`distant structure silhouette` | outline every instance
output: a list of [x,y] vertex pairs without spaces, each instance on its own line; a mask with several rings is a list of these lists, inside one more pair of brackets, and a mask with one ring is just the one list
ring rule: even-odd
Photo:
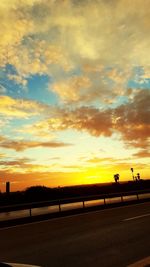
[[114,177],[114,181],[115,179],[116,185],[119,181],[120,174],[119,176],[119,174],[115,174]]
[[10,192],[10,182],[6,182],[6,194],[9,194]]
[[134,174],[134,169],[132,167],[131,169],[133,181],[135,179]]
[[134,169],[132,167],[131,169],[133,181],[139,181],[140,179],[140,173],[136,173],[138,174],[135,176],[134,175]]

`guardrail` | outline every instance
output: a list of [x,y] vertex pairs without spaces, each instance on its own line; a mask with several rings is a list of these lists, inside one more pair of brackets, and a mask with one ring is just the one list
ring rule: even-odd
[[[29,210],[29,215],[32,216],[32,210],[35,208],[49,207],[54,206],[58,206],[58,211],[61,212],[62,210],[62,205],[68,204],[79,203],[79,202],[82,203],[80,209],[83,208],[83,209],[86,208],[86,203],[91,201],[91,202],[95,200],[103,200],[103,204],[101,202],[101,206],[102,205],[109,205],[108,200],[112,200],[115,198],[119,198],[121,199],[117,202],[120,203],[124,203],[128,202],[127,197],[134,197],[134,201],[138,201],[140,200],[142,195],[145,196],[146,199],[150,199],[150,189],[146,189],[148,190],[129,191],[127,192],[111,193],[103,194],[88,196],[78,197],[63,199],[49,201],[35,202],[23,204],[14,205],[4,206],[0,207],[0,213],[15,211]],[[97,206],[99,206],[100,204],[98,205],[97,203]]]

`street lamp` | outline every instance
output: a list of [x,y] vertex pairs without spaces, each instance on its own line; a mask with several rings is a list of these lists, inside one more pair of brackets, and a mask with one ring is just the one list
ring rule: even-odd
[[135,169],[131,168],[132,175],[133,181],[134,179],[134,170]]

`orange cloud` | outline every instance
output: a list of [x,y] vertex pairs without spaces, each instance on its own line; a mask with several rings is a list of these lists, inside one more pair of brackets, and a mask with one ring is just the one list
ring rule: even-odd
[[140,151],[134,154],[135,157],[140,158],[147,158],[145,157],[149,158],[150,156],[150,151],[147,149],[141,149]]
[[32,141],[20,141],[5,139],[5,140],[0,142],[0,147],[8,149],[12,149],[18,152],[21,151],[23,151],[27,149],[40,147],[55,148],[69,146],[72,144],[67,144],[62,142],[54,141],[48,142]]
[[135,95],[133,100],[130,102],[126,104],[122,105],[114,110],[114,117],[116,118],[115,129],[119,132],[120,132],[125,142],[129,145],[136,147],[147,148],[149,144],[150,128],[150,111],[149,107],[150,99],[150,91],[148,90],[139,90]]
[[[40,121],[30,126],[26,126],[21,130],[26,132],[36,134],[42,136],[46,136],[50,133],[70,129],[74,129],[80,131],[86,131],[95,136],[112,136],[113,132],[119,134],[127,146],[132,146],[136,148],[148,148],[150,132],[150,127],[149,120],[150,114],[149,108],[150,98],[150,94],[149,90],[140,90],[136,89],[127,103],[121,105],[115,108],[100,109],[92,107],[67,108],[51,108],[47,105],[43,105],[33,101],[29,101],[10,98],[5,96],[0,98],[1,105],[0,108],[0,112],[4,115],[11,114],[11,116],[26,117],[32,114],[42,113],[46,115],[48,111],[50,118],[46,120]],[[13,148],[17,151],[26,149],[40,146],[44,147],[60,146],[64,144],[60,143],[31,141],[33,142],[24,141],[4,140],[0,145],[6,148]]]
[[132,146],[136,148],[148,148],[150,132],[150,127],[149,120],[150,114],[149,108],[150,98],[150,94],[149,90],[140,90],[136,89],[134,93],[127,103],[121,105],[115,108],[100,109],[98,108],[92,107],[66,108],[53,108],[52,110],[48,109],[50,118],[36,123],[32,125],[25,126],[21,131],[29,133],[36,134],[40,136],[48,136],[49,133],[53,134],[56,131],[61,131],[69,129],[72,129],[80,131],[85,131],[95,136],[111,136],[115,133],[120,135],[118,136],[124,141],[127,146]]
[[64,130],[70,128],[75,129],[79,131],[88,131],[91,135],[100,136],[100,135],[107,136],[111,136],[114,132],[119,133],[126,144],[131,146],[144,148],[148,147],[149,142],[150,130],[150,120],[149,122],[150,114],[149,106],[150,100],[150,91],[145,89],[146,90],[136,90],[134,94],[133,99],[131,98],[129,102],[121,105],[115,108],[107,109],[104,110],[96,108],[90,107],[85,107],[77,108],[73,110],[61,109],[63,110],[57,110],[55,116],[47,121],[51,130]]
[[4,136],[0,135],[0,142],[2,142],[6,140],[6,138]]
[[27,158],[20,158],[22,159],[17,159],[10,161],[5,161],[7,160],[0,161],[1,169],[2,170],[7,173],[18,173],[22,174],[27,173],[36,173],[34,172],[44,173],[49,171],[49,169],[53,167],[53,163],[52,165],[48,165],[32,163],[32,160]]
[[20,159],[9,161],[5,161],[7,160],[0,161],[0,165],[9,166],[18,166],[22,168],[25,166],[29,165],[28,164],[31,160],[26,158],[22,158]]
[[102,135],[107,136],[111,136],[112,132],[112,129],[113,125],[111,115],[111,111],[107,110],[100,110],[96,108],[88,107],[82,107],[71,111],[69,110],[60,110],[56,111],[56,117],[52,118],[47,121],[49,124],[49,128],[53,130],[64,130],[70,128],[82,131],[84,130],[89,132],[91,134],[97,136]]

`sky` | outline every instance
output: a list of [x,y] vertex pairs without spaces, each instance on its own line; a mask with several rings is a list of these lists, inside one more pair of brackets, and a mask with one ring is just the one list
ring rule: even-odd
[[0,7],[0,107],[0,190],[4,191],[6,181],[10,181],[12,191],[23,190],[29,186],[42,185],[52,187],[109,182],[113,182],[114,174],[120,173],[120,181],[127,181],[132,179],[130,167],[134,168],[135,176],[138,171],[143,179],[149,179],[149,156],[150,116],[149,112],[150,98],[150,0],[35,0],[0,0]]

